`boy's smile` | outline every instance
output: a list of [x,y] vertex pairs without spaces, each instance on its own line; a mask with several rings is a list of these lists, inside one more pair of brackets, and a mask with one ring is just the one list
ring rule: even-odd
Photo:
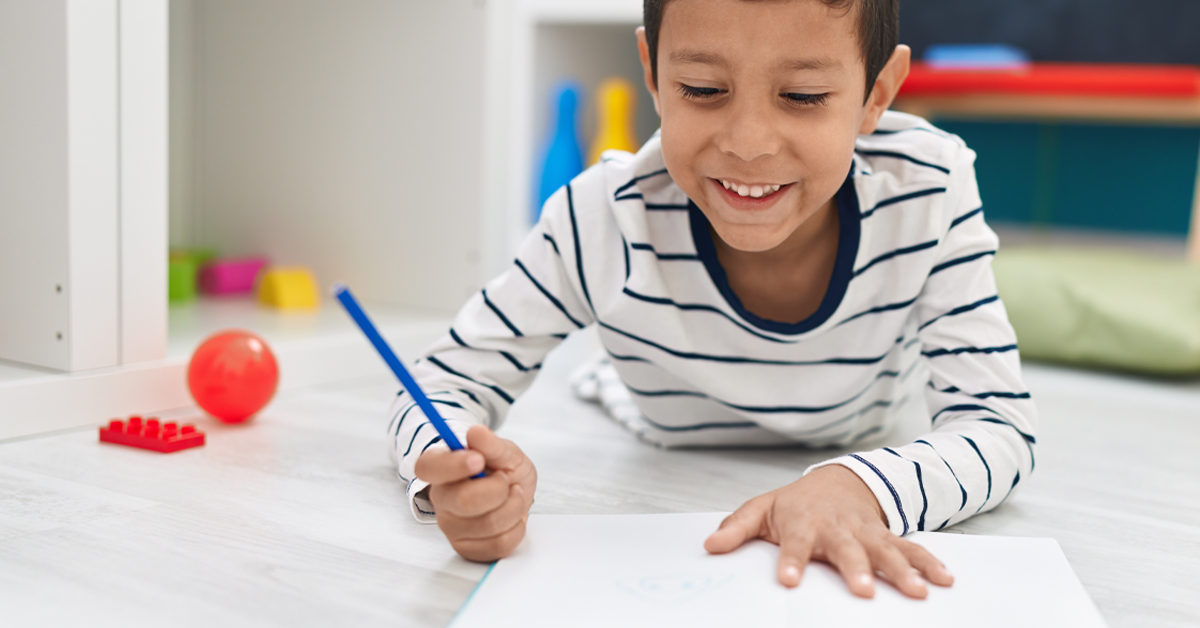
[[[856,32],[856,10],[835,10],[816,0],[672,0],[665,9],[659,33],[657,57],[657,86],[653,81],[645,52],[647,81],[662,120],[661,142],[664,161],[674,181],[701,209],[724,244],[745,253],[805,249],[831,229],[836,234],[835,195],[849,173],[857,135],[871,132],[890,99],[880,107],[876,93],[864,104],[866,70]],[[639,33],[639,45],[646,50],[644,33]],[[830,219],[808,220],[824,212]]]

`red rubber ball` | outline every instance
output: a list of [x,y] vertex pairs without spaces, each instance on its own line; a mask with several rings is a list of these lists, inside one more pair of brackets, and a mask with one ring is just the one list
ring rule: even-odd
[[240,330],[229,330],[220,332],[203,341],[192,356],[188,368],[188,387],[196,403],[209,414],[227,423],[239,423],[247,420],[264,407],[274,395],[278,382],[278,366],[274,356],[266,342],[251,332]]

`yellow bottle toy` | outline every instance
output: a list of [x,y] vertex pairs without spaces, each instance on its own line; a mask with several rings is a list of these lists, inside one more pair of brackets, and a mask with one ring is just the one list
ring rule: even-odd
[[622,78],[614,77],[603,81],[597,90],[597,103],[598,123],[597,132],[592,144],[588,160],[589,165],[597,163],[604,150],[615,149],[637,152],[638,146],[634,131],[634,115],[636,100],[636,91],[630,82]]

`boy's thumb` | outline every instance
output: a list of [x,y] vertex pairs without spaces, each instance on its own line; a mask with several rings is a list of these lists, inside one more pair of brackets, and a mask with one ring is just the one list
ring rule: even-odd
[[519,459],[517,448],[510,442],[497,436],[488,426],[478,425],[470,428],[467,433],[468,448],[482,453],[486,460],[488,469],[505,469],[515,466]]

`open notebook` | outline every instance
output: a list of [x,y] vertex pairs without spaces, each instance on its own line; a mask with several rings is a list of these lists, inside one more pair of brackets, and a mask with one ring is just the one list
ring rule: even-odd
[[1104,627],[1104,622],[1054,539],[991,537],[946,533],[916,533],[908,538],[923,545],[947,565],[957,582],[950,589],[932,586],[925,601],[907,599],[885,582],[877,582],[874,600],[854,598],[833,569],[817,562],[808,567],[801,587],[789,591],[775,581],[777,546],[757,540],[729,555],[709,556],[703,549],[703,541],[717,526],[726,513],[587,516],[531,515],[526,539],[512,557],[495,563],[451,623],[452,628],[491,628],[543,626],[588,627],[685,626],[689,628],[747,626],[887,626],[891,628],[952,626],[956,628],[1066,626],[1077,628]]

